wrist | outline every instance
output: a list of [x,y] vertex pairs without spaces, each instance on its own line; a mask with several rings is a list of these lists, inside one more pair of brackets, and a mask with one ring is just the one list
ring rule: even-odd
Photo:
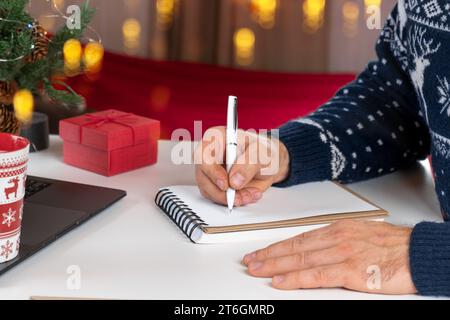
[[279,183],[284,181],[288,178],[290,169],[289,168],[290,156],[287,148],[282,142],[278,140],[278,145],[279,153],[278,151],[279,159],[279,169],[277,175],[276,174],[274,183]]

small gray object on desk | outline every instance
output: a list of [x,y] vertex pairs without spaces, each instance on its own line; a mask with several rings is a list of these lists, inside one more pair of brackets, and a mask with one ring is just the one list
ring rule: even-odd
[[27,138],[30,142],[30,152],[36,152],[44,150],[49,147],[49,119],[47,115],[42,113],[34,112],[33,117],[31,123],[23,127],[20,136]]

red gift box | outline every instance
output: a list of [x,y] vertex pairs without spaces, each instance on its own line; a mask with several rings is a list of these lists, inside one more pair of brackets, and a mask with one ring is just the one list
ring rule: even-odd
[[60,124],[60,135],[64,142],[63,152],[65,163],[106,176],[111,176],[156,163],[158,142],[160,135],[160,122],[155,120],[115,110],[105,111],[62,120]]

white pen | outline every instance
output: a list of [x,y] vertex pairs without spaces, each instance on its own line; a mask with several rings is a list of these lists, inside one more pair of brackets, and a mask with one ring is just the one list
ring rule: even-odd
[[[237,159],[238,126],[238,116],[237,112],[238,104],[238,99],[234,96],[230,96],[228,99],[227,126],[226,129],[226,168],[228,173],[230,172]],[[226,193],[227,201],[229,212],[231,214],[233,210],[235,199],[236,192],[233,188],[229,188]]]

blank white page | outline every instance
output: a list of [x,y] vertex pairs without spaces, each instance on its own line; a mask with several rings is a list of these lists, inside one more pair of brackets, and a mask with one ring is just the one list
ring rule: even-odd
[[201,218],[211,227],[221,227],[282,221],[331,214],[362,212],[379,210],[380,209],[363,200],[332,182],[316,182],[292,187],[284,189],[278,188],[270,188],[259,202],[245,207],[235,208],[230,216],[226,207],[212,203],[201,196],[197,186],[173,186],[168,188],[182,201],[187,205]]

